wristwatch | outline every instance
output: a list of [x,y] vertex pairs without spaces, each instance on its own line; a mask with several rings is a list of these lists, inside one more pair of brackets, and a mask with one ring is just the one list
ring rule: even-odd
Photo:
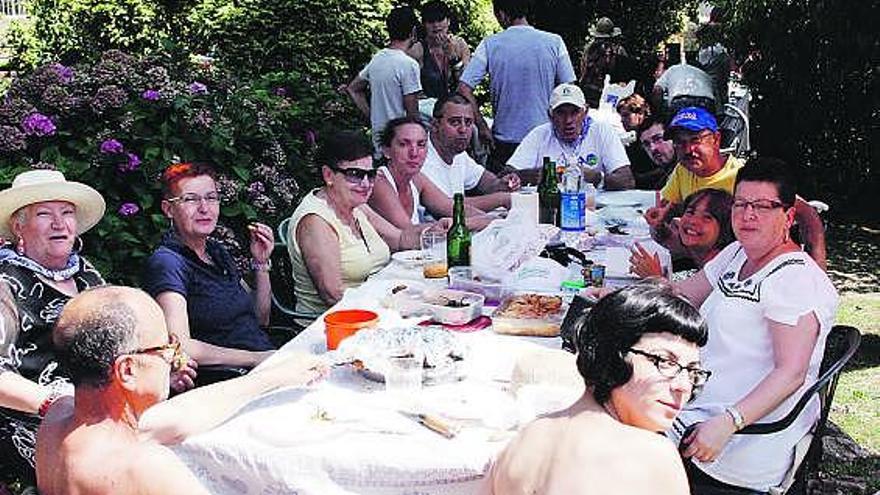
[[744,419],[741,413],[735,406],[731,405],[726,407],[725,408],[726,413],[732,418],[736,431],[740,431],[745,425],[744,423]]

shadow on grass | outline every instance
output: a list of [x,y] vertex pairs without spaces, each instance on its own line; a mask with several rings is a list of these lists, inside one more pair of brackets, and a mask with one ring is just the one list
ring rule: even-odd
[[880,234],[880,228],[871,225],[832,221],[828,225],[826,233],[826,240],[828,255],[828,273],[839,292],[869,293],[878,291],[880,287]]
[[844,369],[844,371],[856,370],[880,366],[880,336],[873,334],[867,334],[863,333],[858,351],[855,354]]

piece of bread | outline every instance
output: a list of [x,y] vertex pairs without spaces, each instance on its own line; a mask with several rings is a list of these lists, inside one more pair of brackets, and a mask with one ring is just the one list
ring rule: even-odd
[[426,264],[423,269],[423,273],[426,278],[441,278],[447,276],[447,265],[444,263],[432,263],[430,264]]

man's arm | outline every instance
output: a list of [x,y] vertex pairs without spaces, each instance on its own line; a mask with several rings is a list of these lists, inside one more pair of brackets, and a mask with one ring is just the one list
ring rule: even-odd
[[476,189],[485,194],[489,194],[497,192],[506,192],[518,190],[520,186],[520,177],[515,173],[509,173],[501,177],[496,176],[495,174],[489,171],[484,171],[481,176]]
[[824,230],[824,226],[818,213],[815,209],[798,196],[795,201],[795,219],[799,227],[805,251],[810,255],[823,271],[827,270],[826,249]]
[[473,207],[483,211],[490,211],[500,207],[510,209],[510,193],[506,192],[497,192],[485,195],[465,197],[465,205]]
[[141,439],[168,445],[176,444],[193,435],[212,429],[228,419],[247,403],[264,394],[283,387],[294,387],[309,384],[321,378],[326,372],[326,365],[315,356],[303,353],[290,353],[267,365],[246,375],[195,389],[155,405],[144,412],[139,421],[138,426]]
[[635,188],[635,180],[633,176],[631,167],[628,165],[616,169],[609,174],[605,175],[605,182],[604,187],[607,191],[631,189]]
[[472,107],[475,118],[475,123],[478,129],[480,139],[486,143],[490,148],[494,147],[494,139],[491,130],[479,110],[479,107],[473,94],[472,88],[463,82],[460,82],[458,88],[458,92],[468,100]]
[[370,119],[370,108],[366,93],[368,84],[367,81],[359,76],[356,76],[345,88],[345,90],[355,105],[367,119]]
[[419,118],[420,116],[418,101],[418,93],[411,93],[403,96],[403,100],[404,106],[406,112],[406,116],[412,118]]

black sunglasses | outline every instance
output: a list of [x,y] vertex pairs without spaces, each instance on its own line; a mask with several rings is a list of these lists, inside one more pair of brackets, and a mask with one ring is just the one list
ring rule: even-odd
[[335,172],[343,174],[348,181],[355,183],[361,183],[365,177],[370,181],[374,181],[377,175],[377,169],[372,168],[368,169],[357,168],[353,167],[347,168],[338,167],[334,165],[328,165],[328,167]]

